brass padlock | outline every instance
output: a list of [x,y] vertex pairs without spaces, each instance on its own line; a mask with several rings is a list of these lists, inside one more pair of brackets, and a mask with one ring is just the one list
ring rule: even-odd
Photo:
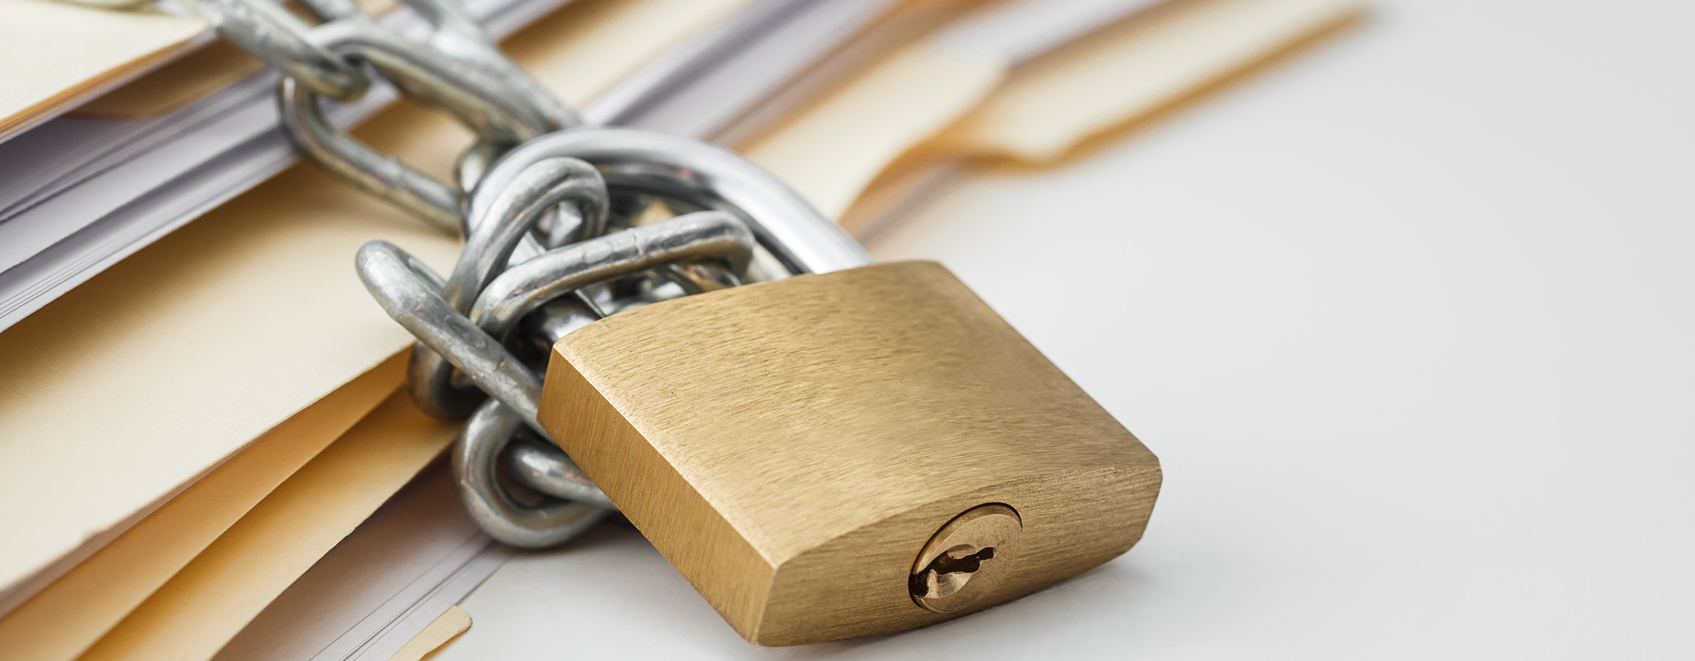
[[545,429],[739,634],[757,645],[794,645],[888,632],[935,623],[1021,597],[1092,568],[1128,550],[1143,534],[1161,484],[1161,468],[1151,452],[946,269],[930,261],[881,264],[742,286],[648,305],[601,319],[555,343],[537,418]]
[[[359,276],[387,312],[418,337],[408,383],[415,402],[446,417],[474,407],[452,452],[457,487],[470,515],[491,537],[523,547],[546,547],[571,538],[616,505],[743,637],[762,645],[802,644],[893,631],[946,620],[1027,594],[1100,564],[1129,549],[1143,533],[1162,479],[1158,461],[1141,443],[946,270],[933,263],[872,264],[862,247],[775,177],[731,151],[680,137],[631,129],[585,128],[542,135],[515,148],[491,166],[466,202],[467,249],[446,279],[394,245],[374,241],[359,251]],[[649,224],[635,210],[658,199],[689,212]],[[533,372],[525,355],[552,346],[545,381]],[[543,251],[535,231],[548,210],[561,204]],[[537,500],[516,498],[504,485],[528,487]]]

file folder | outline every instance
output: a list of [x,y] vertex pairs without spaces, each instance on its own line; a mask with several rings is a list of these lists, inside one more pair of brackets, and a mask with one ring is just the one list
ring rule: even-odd
[[[234,464],[244,443],[316,406],[309,403],[364,373],[386,373],[409,340],[363,297],[344,258],[363,240],[388,237],[444,271],[458,249],[454,242],[316,172],[299,168],[232,200],[201,219],[124,260],[0,336],[0,359],[22,371],[0,377],[0,392],[47,409],[0,412],[0,438],[35,433],[72,420],[70,451],[97,456],[102,435],[117,435],[119,425],[78,419],[72,398],[121,403],[124,433],[146,436],[187,431],[187,441],[164,458],[119,453],[111,462],[164,460],[177,479],[114,479],[114,495],[142,505],[128,511],[110,503],[89,507],[107,521],[108,540],[140,513],[165,501],[224,460]],[[549,39],[521,34],[506,44],[510,53],[577,104],[597,92],[605,99],[638,82],[626,98],[656,99],[650,109],[698,94],[705,76],[678,76],[675,64],[630,76],[644,60],[636,57],[618,74],[595,69],[615,42],[639,49],[659,42],[654,26],[677,25],[684,14],[694,22],[668,33],[670,41],[733,13],[736,2],[705,10],[697,3],[649,1],[621,4],[584,0],[550,20],[561,35],[590,23],[605,31]],[[1008,90],[1045,85],[1000,62],[966,84],[971,101],[944,107],[915,129],[881,136],[882,150],[858,162],[847,189],[833,206],[839,213],[882,186],[893,162],[966,142],[961,135],[976,135],[969,155],[1012,150],[994,143],[996,132],[971,128],[985,108],[1013,107]],[[449,120],[407,106],[388,110],[360,132],[362,139],[443,172],[463,139]],[[34,590],[16,581],[48,566],[78,539],[75,529],[100,529],[95,516],[72,526],[47,525],[59,548],[0,548],[0,571],[7,571],[18,558],[35,558],[10,574],[14,601]],[[127,657],[156,643],[157,627],[126,623],[96,650]],[[740,109],[686,131],[722,131],[774,93],[770,88],[740,91]],[[1139,105],[1119,100],[1119,107],[1071,122],[1073,139],[1059,153],[1113,125],[1112,113]],[[779,85],[798,85],[829,53],[815,49],[787,67],[763,76]],[[811,106],[768,138],[794,126],[845,127],[832,113],[833,96]],[[271,584],[268,596],[231,612],[216,635],[226,641],[288,584]],[[838,44],[887,15],[888,6],[859,3],[859,22],[831,33]],[[1167,99],[1233,68],[1216,66],[1142,97]],[[1311,32],[1297,21],[1260,34],[1256,53]],[[0,479],[0,488],[21,493],[47,482]],[[1172,0],[1173,6],[1215,6],[1249,0]],[[866,72],[896,80],[925,66]],[[212,346],[224,366],[191,359]],[[0,444],[0,461],[24,457],[20,448]],[[801,181],[806,173],[773,161],[779,174]],[[630,121],[664,122],[663,112],[650,112]],[[622,40],[608,38],[613,23],[629,30]],[[156,608],[138,612],[136,623],[157,617]],[[182,587],[178,593],[201,597],[209,590]],[[324,318],[302,319],[299,309],[324,313]],[[821,140],[812,147],[815,153],[837,148]],[[265,378],[264,388],[250,387],[254,373]],[[228,166],[213,159],[195,168]],[[104,539],[79,545],[97,550]],[[910,54],[905,62],[933,63]],[[590,115],[611,106],[588,105]],[[558,18],[576,12],[577,23]],[[0,639],[9,620],[0,617]]]

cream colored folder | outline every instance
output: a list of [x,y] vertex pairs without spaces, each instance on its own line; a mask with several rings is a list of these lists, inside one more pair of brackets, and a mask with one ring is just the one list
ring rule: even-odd
[[842,220],[849,231],[862,230],[848,211],[882,175],[904,159],[933,159],[995,154],[1040,162],[1060,156],[1088,137],[1144,117],[1358,14],[1361,0],[1174,0],[1015,71],[996,58],[945,51],[921,41],[888,57],[882,64],[835,91],[808,110],[742,148],[750,157],[780,175],[827,214]]
[[[444,167],[447,154],[453,153],[455,132],[447,128],[445,123],[437,118],[406,109],[400,109],[375,121],[370,129],[364,132],[366,138],[380,143],[386,139],[392,142],[398,142],[397,137],[402,135],[423,136],[433,136],[438,134],[442,137],[429,141],[433,148],[437,168]],[[289,205],[301,199],[316,200],[318,208],[323,208],[325,214],[335,213],[333,208],[335,197],[330,191],[320,190],[326,186],[333,187],[340,186],[339,182],[326,181],[309,173],[302,173],[297,171],[289,174],[284,178],[296,180],[293,185],[285,185],[282,180],[264,186],[232,204],[242,205],[246,198],[261,197],[261,191],[271,191],[256,204],[261,207],[268,205]],[[538,38],[526,42],[524,36],[520,36],[515,42],[508,44],[508,48],[520,57],[520,61],[531,60],[544,56],[550,50],[558,47],[564,42]],[[901,134],[902,139],[914,143],[922,142],[939,129]],[[403,227],[407,219],[394,214],[386,214],[378,213],[386,223],[395,223]],[[900,148],[885,152],[882,165],[886,166],[888,162],[910,148]],[[217,212],[188,229],[193,230],[214,217],[229,218],[227,209]],[[607,12],[607,5],[599,4],[584,5],[584,12]],[[561,67],[554,67],[543,78],[556,78],[567,72]],[[641,16],[637,13],[618,14],[633,23],[635,18],[652,18],[652,15]],[[426,237],[410,237],[420,245],[435,245]],[[412,156],[429,156],[429,154],[417,154],[424,149],[414,149]],[[351,267],[345,263],[340,266],[351,276]],[[0,351],[5,344],[5,335],[0,335]],[[1027,79],[1021,75],[1013,79],[1014,83]],[[652,3],[647,6],[652,10],[662,3]],[[272,222],[286,222],[273,215]],[[312,193],[303,198],[296,193],[307,192]],[[404,345],[405,341],[403,337],[398,342],[397,348]],[[436,263],[437,268],[442,268],[439,254]],[[994,92],[986,96],[992,99],[1000,92]],[[78,297],[82,292],[73,292],[70,298]],[[274,227],[272,232],[289,233]],[[263,220],[266,215],[261,213],[254,216]],[[609,14],[599,14],[602,18],[596,20],[605,20]],[[171,237],[161,244],[173,241],[178,237]],[[350,324],[345,328],[356,328],[358,324]],[[367,205],[366,210],[381,209]],[[450,254],[452,249],[450,244],[445,252]],[[943,128],[952,122],[942,121]],[[180,257],[189,253],[173,253]],[[384,317],[380,323],[390,324]],[[1010,85],[1001,89],[1012,89],[1014,85]],[[534,67],[533,62],[526,62],[527,65]],[[47,308],[52,311],[58,304]],[[829,148],[821,144],[818,149]],[[107,278],[104,274],[97,281]],[[351,242],[350,245],[356,246],[358,242]],[[224,220],[226,223],[239,221]],[[890,142],[901,144],[899,140]],[[144,255],[155,249],[151,248]],[[326,265],[320,268],[330,268]]]
[[80,657],[87,661],[132,661],[208,659],[282,591],[444,450],[458,431],[458,425],[430,418],[419,411],[398,391],[339,440],[285,482]]
[[[212,44],[167,63],[127,84],[83,103],[70,112],[76,115],[118,118],[148,117],[170,112],[239,81],[263,68],[264,64],[228,41],[218,40]],[[399,7],[399,0],[354,0],[370,16],[382,16]]]
[[[455,240],[307,166],[293,169],[138,253],[0,335],[0,394],[9,404],[0,410],[0,529],[30,534],[0,536],[0,584],[14,587],[88,543],[98,549],[138,512],[163,503],[205,472],[308,405],[388,360],[410,344],[410,338],[372,303],[351,268],[356,247],[378,237],[398,243],[438,269],[447,270],[459,250]],[[515,36],[505,44],[515,57],[570,103],[582,103],[670,45],[744,4],[745,0],[642,0],[631,2],[583,1]],[[437,171],[446,171],[466,136],[450,120],[404,105],[379,116],[358,133],[363,140]]]
[[190,42],[207,31],[208,25],[199,19],[175,16],[155,11],[114,11],[49,0],[0,0],[0,61],[6,64],[0,79],[0,137],[121,82],[189,47]]
[[1181,0],[1054,56],[1037,62],[996,91],[979,107],[924,148],[952,154],[1006,156],[1035,165],[1061,158],[1089,138],[1155,114],[1351,20],[1364,10],[1363,0]]
[[293,416],[114,541],[69,571],[0,620],[0,647],[9,659],[38,661],[72,659],[85,650],[292,475],[367,414],[392,392],[404,369],[403,360],[397,355]]
[[[114,590],[112,584],[99,591],[61,589],[111,572],[89,572],[87,562],[0,622],[0,648],[40,653],[18,658],[70,659],[121,620],[127,622],[112,634],[128,642],[106,644],[98,649],[119,649],[129,659],[149,649],[161,652],[181,648],[161,641],[194,641],[214,651],[252,616],[228,617],[232,613],[245,613],[227,600],[263,607],[300,572],[279,576],[267,583],[242,585],[230,590],[223,601],[183,597],[159,602],[157,597],[133,613],[129,612],[165,580],[183,594],[198,592],[169,577],[192,557],[186,573],[206,562],[205,555],[196,559],[186,546],[177,552],[153,553],[170,556],[175,565],[160,561],[120,576],[128,589]],[[738,3],[723,2],[711,9],[695,3],[688,12],[677,12],[676,2],[649,1],[632,3],[585,2],[514,37],[506,46],[536,64],[549,65],[555,77],[569,76],[573,66],[583,67],[585,59],[597,59],[600,68],[592,74],[572,77],[585,96],[618,80],[625,72],[677,40],[721,17]],[[288,210],[287,204],[311,197],[296,194],[302,188],[319,190],[334,195],[352,191],[307,168],[297,169],[233,202],[235,209],[222,209],[184,231],[193,231],[213,217],[234,212],[233,222],[248,222],[243,205]],[[360,137],[382,145],[383,135],[398,143],[398,136],[435,136],[434,142],[408,144],[416,153],[432,147],[452,151],[458,131],[439,118],[405,106],[380,116]],[[243,560],[274,566],[280,553],[294,558],[289,567],[302,571],[338,541],[338,537],[303,546],[281,547],[269,544],[243,551]],[[353,503],[339,499],[337,507],[312,510],[306,520],[336,518],[354,524],[364,519],[382,499]],[[97,556],[120,558],[148,538],[158,513]],[[385,391],[400,382],[400,355],[390,355],[372,377]],[[633,50],[627,54],[602,42],[595,53],[561,45],[586,43],[601,31],[617,32],[608,40]],[[441,247],[443,257],[456,249],[450,239],[413,235],[422,245]],[[192,518],[192,513],[180,511],[181,497],[160,511],[174,519]],[[322,263],[323,272],[344,269],[351,276],[351,260]],[[391,354],[408,344],[406,336],[397,334],[385,352]],[[345,210],[330,220],[343,220],[371,209]],[[237,456],[230,464],[251,463],[242,461],[259,452],[250,450]],[[363,241],[346,235],[347,255]],[[334,438],[334,434],[319,434],[315,439],[320,445]],[[360,296],[353,296],[350,307],[370,304]],[[304,238],[322,241],[327,235],[313,232]],[[568,29],[586,37],[556,36]],[[299,415],[305,416],[324,406],[322,402]],[[445,164],[450,157],[444,151],[436,163]],[[221,582],[214,582],[213,591],[229,588]],[[372,325],[393,326],[385,317]],[[336,461],[328,453],[319,463]],[[115,563],[107,562],[98,566],[110,570]],[[410,219],[386,219],[408,225]],[[224,477],[220,469],[208,481]],[[309,209],[294,208],[295,213],[310,213]],[[619,53],[624,63],[608,57]],[[443,258],[437,268],[451,264]],[[265,502],[279,508],[272,498]]]
[[468,630],[472,625],[470,614],[456,606],[443,613],[403,648],[390,658],[390,661],[420,661],[436,649],[449,642],[454,638]]
[[449,606],[453,605],[514,553],[483,534],[464,509],[454,489],[451,467],[438,461],[392,497],[275,598],[219,651],[213,661],[296,661],[356,658],[367,661],[398,649]]

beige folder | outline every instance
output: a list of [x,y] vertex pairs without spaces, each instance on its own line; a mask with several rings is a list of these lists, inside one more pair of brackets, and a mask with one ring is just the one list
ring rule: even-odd
[[[313,208],[320,209],[323,215],[332,215],[349,222],[356,222],[356,217],[362,212],[374,213],[382,222],[366,226],[362,229],[373,232],[385,230],[426,249],[440,248],[439,253],[425,257],[433,260],[437,268],[442,268],[444,256],[452,253],[451,243],[434,239],[426,234],[395,232],[396,228],[408,229],[408,219],[393,213],[384,213],[385,209],[370,203],[358,207],[355,213],[337,212],[336,203],[348,203],[357,205],[357,194],[336,196],[335,189],[341,185],[309,172],[294,171],[273,183],[260,188],[232,204],[234,211],[227,207],[200,221],[186,231],[196,230],[202,226],[216,224],[215,217],[225,223],[244,222],[233,219],[231,214],[242,215],[247,212],[253,212],[247,223],[256,219],[273,225],[268,232],[267,242],[255,246],[255,255],[263,255],[271,245],[268,241],[279,241],[278,246],[285,242],[276,237],[294,233],[278,224],[287,222],[280,213],[265,213],[253,211],[280,206],[293,208],[298,214],[298,207],[293,207],[304,201]],[[402,108],[384,115],[372,123],[371,127],[362,133],[365,138],[382,146],[401,145],[400,136],[409,136],[427,139],[428,148],[418,148],[415,142],[408,156],[434,156],[434,164],[442,169],[456,146],[452,137],[456,133],[439,118],[425,115],[414,110]],[[543,78],[557,80],[568,74],[569,68],[558,63],[569,61],[571,49],[558,50],[567,41],[526,37],[533,32],[526,33],[508,46],[518,57],[534,70],[540,64]],[[348,312],[357,307],[356,302],[362,302],[373,311],[375,306],[361,300],[363,292],[359,291],[360,296],[334,299],[342,302],[327,309],[333,312]],[[621,15],[632,25],[655,18],[655,14],[643,14],[637,10]],[[335,240],[328,245],[356,246],[360,239],[334,234]],[[342,329],[364,329],[373,335],[380,335],[373,326],[350,322],[340,325]],[[608,5],[597,3],[589,3],[580,8],[572,8],[586,12],[608,12]],[[149,631],[157,632],[142,637],[165,635],[175,631],[177,635],[182,635],[182,630],[174,630],[169,627],[144,627]],[[334,266],[328,263],[309,262],[300,267],[308,271],[315,269],[333,270]],[[136,639],[135,625],[126,624],[120,626],[131,632],[113,640],[125,639],[133,644]],[[321,241],[332,234],[314,231],[310,235]],[[175,619],[165,618],[166,622],[198,622],[192,618],[184,619],[179,616]],[[649,11],[656,11],[663,3],[654,2],[643,5]],[[902,134],[913,143],[922,142],[928,135],[921,135],[915,140],[911,134]],[[193,244],[203,247],[217,239],[203,239]],[[192,252],[169,253],[178,258],[190,257]],[[351,277],[351,266],[345,262],[339,266]],[[157,246],[141,253],[147,255],[153,252],[166,252]],[[0,352],[4,352],[6,336],[0,334]],[[405,344],[405,337],[399,337],[393,346],[397,348]],[[603,87],[605,83],[615,80],[615,76],[608,76],[600,82]],[[280,292],[291,291],[283,287],[277,287],[269,292]],[[234,625],[234,620],[224,622],[225,629]],[[82,293],[80,289],[67,298],[76,298]],[[175,241],[179,237],[171,237],[159,245]],[[245,236],[244,232],[235,232],[227,236]],[[893,155],[904,153],[902,149],[891,150]],[[102,649],[133,649],[126,647],[106,647]],[[884,165],[895,156],[885,155]],[[138,610],[139,621],[146,621],[147,616],[142,616]],[[377,353],[367,349],[363,355],[373,355]],[[578,53],[578,57],[589,57],[590,53]],[[323,365],[332,361],[319,360],[317,364]],[[60,304],[56,303],[47,310],[55,310]],[[326,346],[319,346],[319,351],[333,348]],[[386,319],[380,319],[380,324],[389,325]],[[95,281],[103,281],[108,275],[103,275]],[[1020,76],[1014,78],[1014,83],[1024,78]],[[829,146],[821,144],[818,148],[825,149]],[[419,153],[432,150],[433,154]],[[608,17],[596,20],[614,20]],[[193,306],[185,306],[178,309],[187,309]],[[553,58],[543,58],[550,53]],[[379,360],[390,355],[385,353]],[[307,291],[303,288],[292,291]],[[322,333],[315,338],[324,338]],[[356,314],[349,317],[361,318]],[[33,318],[24,324],[34,322]],[[950,124],[944,122],[942,128]],[[703,16],[696,20],[705,20]],[[303,347],[303,343],[294,346]],[[352,254],[349,247],[347,254]],[[5,621],[0,621],[1,628]]]
[[993,58],[946,52],[920,41],[887,57],[884,62],[820,100],[809,110],[742,147],[751,158],[779,174],[826,213],[841,220],[850,233],[865,230],[861,218],[872,215],[849,206],[875,203],[883,193],[870,188],[897,188],[913,179],[910,162],[998,154],[1041,163],[1065,154],[1087,138],[1133,122],[1222,81],[1358,14],[1362,0],[1174,0],[1016,70]]
[[188,49],[195,38],[207,32],[208,25],[199,19],[175,16],[151,10],[112,11],[51,0],[0,0],[0,61],[7,65],[0,79],[0,136],[10,133],[103,90],[108,89]]
[[392,657],[389,661],[420,661],[436,649],[446,644],[460,634],[468,630],[473,623],[469,613],[455,606],[443,613],[422,632]]
[[404,393],[396,392],[347,434],[297,472],[153,594],[79,658],[89,661],[175,661],[185,659],[209,659],[282,591],[437,456],[456,435],[457,425],[428,417],[411,405]]
[[405,367],[398,355],[296,414],[108,545],[74,567],[0,620],[0,646],[11,659],[36,661],[65,660],[76,657],[272,493],[275,488],[309,462],[386,398]]
[[[70,112],[75,115],[116,118],[130,118],[154,116],[172,111],[224,88],[262,69],[264,64],[228,41],[218,40],[207,46],[164,64],[131,82],[83,103]],[[368,15],[380,17],[399,7],[399,0],[354,0]]]
[[[458,251],[457,241],[308,167],[295,168],[142,251],[0,335],[0,392],[9,402],[0,412],[0,529],[30,533],[0,537],[0,582],[18,592],[42,587],[28,581],[64,558],[88,557],[149,511],[185,493],[196,479],[263,435],[321,398],[385,363],[410,344],[410,338],[372,303],[352,270],[352,255],[363,242],[381,237],[407,247],[436,268],[446,271]],[[745,4],[745,0],[584,0],[524,31],[504,44],[515,57],[569,102],[583,103],[664,49]],[[444,172],[465,135],[448,120],[404,105],[380,115],[358,133],[361,139]],[[26,635],[36,627],[10,626],[10,616],[0,620],[0,649],[16,649],[6,636]],[[399,382],[399,369],[381,371],[384,393]],[[116,620],[104,616],[95,619],[89,643]],[[139,587],[169,579],[169,572],[134,582]],[[321,448],[335,434],[326,430],[315,438]],[[223,528],[235,520],[225,512]]]

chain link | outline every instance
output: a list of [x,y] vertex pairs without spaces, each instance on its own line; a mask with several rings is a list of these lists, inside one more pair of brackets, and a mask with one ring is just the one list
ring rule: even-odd
[[[424,40],[408,39],[380,26],[349,0],[299,0],[315,25],[266,0],[183,0],[223,34],[282,73],[278,96],[282,125],[305,156],[354,185],[466,239],[465,249],[445,279],[395,245],[376,240],[361,247],[355,261],[360,279],[384,310],[417,338],[408,368],[408,395],[430,416],[468,420],[451,453],[458,491],[471,516],[494,538],[522,547],[550,546],[568,539],[615,508],[535,422],[548,348],[565,334],[617,311],[665,299],[797,274],[853,267],[870,261],[860,248],[773,176],[730,151],[684,138],[643,131],[581,128],[580,118],[502,53],[465,10],[451,0],[404,0],[433,27]],[[446,111],[470,128],[477,140],[459,157],[452,183],[439,181],[357,140],[325,119],[322,103],[356,101],[381,77],[414,101]],[[681,212],[658,222],[639,222],[654,208]]]
[[[355,261],[362,281],[385,310],[418,338],[408,368],[408,394],[427,414],[450,419],[469,417],[452,454],[458,490],[470,514],[489,534],[509,544],[536,548],[561,543],[603,516],[613,505],[535,423],[541,383],[536,370],[507,347],[549,345],[565,333],[605,315],[584,289],[627,278],[664,279],[684,294],[738,284],[753,256],[754,236],[738,217],[722,212],[701,210],[642,227],[627,228],[628,214],[611,235],[612,193],[596,168],[577,158],[552,157],[514,165],[488,186],[475,186],[506,152],[540,135],[581,126],[580,118],[497,50],[470,15],[449,0],[406,0],[434,28],[427,39],[415,42],[383,29],[348,0],[305,0],[302,5],[322,23],[312,27],[276,6],[257,0],[188,0],[226,36],[284,73],[277,93],[282,124],[302,153],[329,171],[447,231],[463,233],[467,244],[451,273],[443,279],[399,248],[380,240],[362,247]],[[410,99],[451,113],[477,137],[457,162],[455,182],[441,182],[354,138],[325,119],[323,103],[356,101],[374,84],[366,65]],[[515,498],[500,478],[503,455],[511,481],[552,497],[537,503]],[[517,322],[538,312],[546,322],[522,330]],[[650,283],[639,289],[651,297],[657,288]]]

